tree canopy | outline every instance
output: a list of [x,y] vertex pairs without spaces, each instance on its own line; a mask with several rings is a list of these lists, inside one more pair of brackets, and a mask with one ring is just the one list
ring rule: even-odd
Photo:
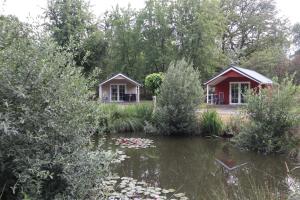
[[297,25],[293,26],[294,40],[290,41],[288,20],[278,17],[274,0],[151,0],[147,0],[144,7],[138,10],[130,6],[124,7],[116,6],[109,10],[97,21],[91,13],[89,5],[83,0],[72,1],[68,0],[50,0],[46,16],[50,21],[48,27],[56,41],[62,46],[70,40],[79,41],[75,51],[77,65],[83,65],[84,73],[88,75],[95,69],[101,69],[100,78],[105,78],[117,72],[125,73],[142,82],[148,74],[159,72],[165,72],[168,68],[170,61],[184,59],[200,72],[200,77],[203,81],[225,67],[229,64],[239,64],[245,67],[254,69],[270,77],[280,75],[288,71],[287,53],[291,41],[297,44]]

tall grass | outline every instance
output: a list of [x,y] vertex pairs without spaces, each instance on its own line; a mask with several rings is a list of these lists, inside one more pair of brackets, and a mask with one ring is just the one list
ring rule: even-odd
[[122,105],[120,104],[102,104],[100,109],[104,114],[104,116],[106,116],[107,123],[106,127],[107,125],[106,131],[109,132],[136,132],[143,131],[145,123],[148,121],[151,121],[153,109],[153,107],[151,103],[141,103],[139,104]]
[[201,127],[201,131],[204,136],[208,136],[212,135],[216,136],[221,134],[223,129],[223,125],[222,121],[217,112],[213,110],[214,111],[207,111],[203,113],[202,113],[200,125]]

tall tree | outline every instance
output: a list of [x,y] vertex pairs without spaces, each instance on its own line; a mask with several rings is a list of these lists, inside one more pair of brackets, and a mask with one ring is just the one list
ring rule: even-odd
[[219,43],[221,39],[221,34],[223,30],[223,18],[221,14],[218,1],[212,0],[207,1],[205,0],[178,0],[175,5],[174,18],[175,37],[178,50],[178,55],[185,57],[191,61],[194,67],[200,71],[201,78],[205,80],[214,73],[218,66],[224,64],[225,60],[219,49]]
[[53,38],[57,41],[59,45],[63,46],[68,44],[71,39],[73,39],[77,42],[87,37],[88,33],[93,27],[92,19],[92,15],[90,11],[89,12],[89,7],[87,3],[83,0],[48,0],[48,8],[46,11],[46,16],[49,21],[47,25],[48,29],[51,31]]
[[226,21],[226,29],[222,38],[222,51],[230,57],[232,58],[232,61],[237,61],[244,57],[249,57],[253,53],[274,46],[284,48],[287,43],[287,38],[288,28],[285,20],[278,18],[274,0],[221,0],[221,8],[223,11]]
[[108,49],[107,62],[108,68],[105,74],[109,75],[112,73],[121,72],[130,74],[135,79],[142,80],[144,73],[143,69],[144,65],[143,61],[144,59],[144,55],[142,50],[141,41],[140,27],[136,24],[137,16],[137,12],[129,6],[130,7],[124,8],[120,8],[117,6],[111,11],[106,13],[102,23],[102,27],[105,33],[105,39],[107,39],[109,51]]
[[171,5],[171,1],[167,0],[147,0],[145,7],[141,11],[139,15],[138,23],[141,23],[142,28],[141,32],[143,40],[143,44],[145,57],[146,73],[158,72],[165,71],[170,62],[174,59],[174,54],[175,46],[173,42],[174,40],[172,33],[174,29],[172,26],[172,19],[173,11]]
[[46,11],[46,16],[49,22],[48,22],[46,27],[50,32],[55,40],[59,45],[64,47],[68,46],[74,54],[74,58],[76,62],[77,66],[82,66],[85,75],[89,75],[95,68],[99,68],[104,71],[106,51],[107,47],[107,43],[104,39],[104,34],[97,28],[98,24],[92,19],[94,19],[88,3],[84,0],[48,0],[48,8]]

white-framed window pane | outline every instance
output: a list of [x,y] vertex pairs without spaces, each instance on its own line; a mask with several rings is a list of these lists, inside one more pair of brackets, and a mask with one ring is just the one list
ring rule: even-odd
[[239,103],[239,85],[238,83],[235,83],[231,84],[231,103]]
[[124,101],[125,99],[125,85],[119,85],[119,99],[120,101]]
[[118,99],[118,86],[116,85],[111,85],[111,100],[113,101],[117,101]]

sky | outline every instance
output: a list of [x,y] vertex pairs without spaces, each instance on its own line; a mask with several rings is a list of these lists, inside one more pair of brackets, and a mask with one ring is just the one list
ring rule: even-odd
[[[22,21],[31,21],[38,18],[42,15],[47,5],[47,0],[0,0],[0,13],[5,14],[11,14],[15,15]],[[143,8],[145,0],[90,0],[91,6],[92,6],[92,10],[96,17],[100,17],[105,11],[110,9],[114,6],[118,4],[122,7],[130,4],[134,8]],[[275,0],[277,4],[277,8],[279,11],[281,16],[288,18],[292,24],[299,22],[300,24],[300,14],[299,10],[300,6],[300,0]]]

